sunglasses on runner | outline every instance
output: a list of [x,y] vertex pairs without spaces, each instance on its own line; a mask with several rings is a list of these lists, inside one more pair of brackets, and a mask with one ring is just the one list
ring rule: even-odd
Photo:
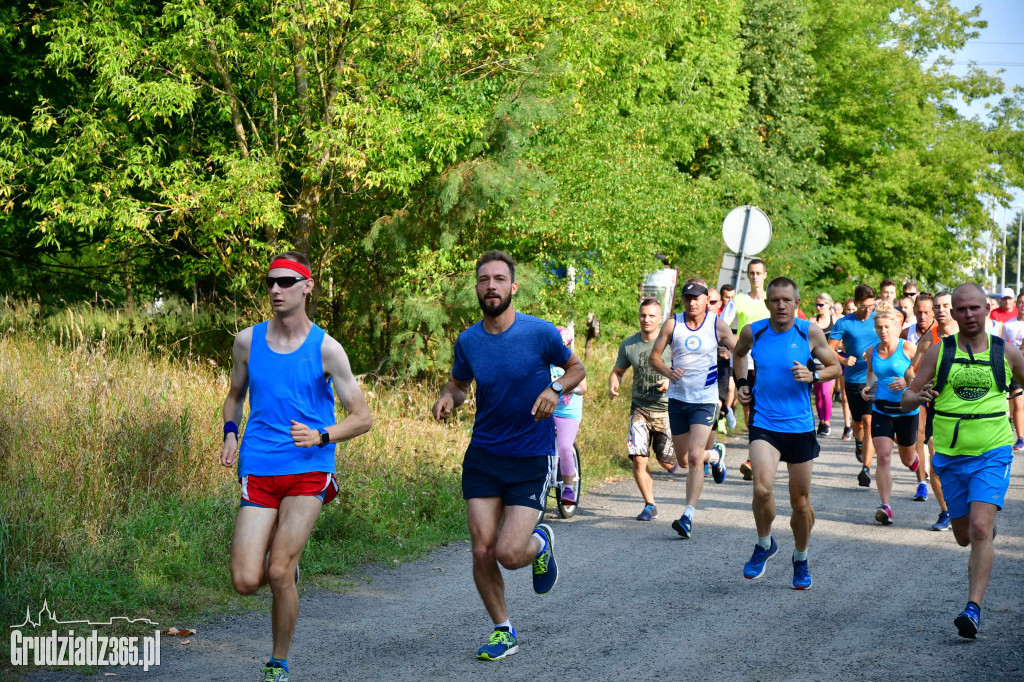
[[286,289],[301,281],[305,281],[307,278],[299,276],[285,276],[275,277],[267,276],[265,280],[268,291],[276,284],[282,289]]
[[911,298],[915,297],[920,293],[916,291],[911,291],[913,292],[905,292],[902,294],[906,297],[911,297]]
[[709,305],[714,305],[719,303],[722,301],[719,299],[715,299],[717,300],[710,300],[708,301]]
[[825,307],[829,305],[829,304],[822,302],[816,302],[815,305],[820,308],[821,307]]

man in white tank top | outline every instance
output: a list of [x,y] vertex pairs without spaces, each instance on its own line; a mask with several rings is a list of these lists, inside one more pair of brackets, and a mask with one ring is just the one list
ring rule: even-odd
[[[671,381],[668,389],[670,426],[677,458],[685,453],[688,468],[686,506],[681,518],[671,525],[684,538],[691,537],[693,516],[703,487],[703,465],[710,460],[715,482],[720,484],[725,478],[724,446],[715,442],[713,427],[719,402],[717,380],[719,339],[731,352],[737,339],[722,318],[708,310],[708,288],[702,279],[687,280],[682,291],[683,312],[666,321],[650,355],[650,367]],[[668,345],[672,350],[672,367],[666,366],[660,354]]]

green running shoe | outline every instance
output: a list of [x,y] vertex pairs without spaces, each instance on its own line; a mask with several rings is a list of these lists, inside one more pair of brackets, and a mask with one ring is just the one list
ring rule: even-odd
[[517,640],[514,630],[510,631],[505,629],[494,629],[487,645],[485,645],[478,650],[477,658],[480,660],[499,660],[509,655],[517,653],[518,649]]
[[263,675],[262,682],[289,682],[290,678],[289,671],[282,667],[277,667],[267,666],[262,669]]

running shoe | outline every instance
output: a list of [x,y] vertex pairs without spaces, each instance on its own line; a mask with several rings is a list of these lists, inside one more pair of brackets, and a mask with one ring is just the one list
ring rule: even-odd
[[692,518],[684,514],[680,519],[674,521],[671,525],[672,529],[676,531],[680,536],[686,539],[690,538],[692,534]]
[[729,429],[735,429],[737,421],[735,413],[732,408],[726,408],[726,423]]
[[561,500],[563,504],[569,504],[571,505],[576,503],[576,495],[574,490],[572,486],[567,485],[563,489],[561,495]]
[[517,639],[515,633],[504,628],[496,628],[491,635],[488,644],[483,646],[478,650],[477,657],[480,660],[500,660],[507,656],[518,652]]
[[859,463],[863,463],[863,454],[862,450],[863,446],[861,442],[855,442],[855,457]]
[[672,474],[676,474],[679,469],[679,465],[677,461],[676,463],[674,463],[672,468],[667,470],[667,473]]
[[851,440],[853,436],[853,431],[851,426],[845,426],[841,439],[843,441],[847,441]]
[[958,634],[964,638],[976,639],[980,626],[980,607],[972,602],[968,602],[967,606],[954,620],[954,624],[958,629]]
[[707,478],[711,476],[710,464],[706,463],[704,465],[704,477]]
[[820,437],[825,437],[830,435],[831,431],[830,425],[825,422],[820,422],[817,431],[817,435]]
[[290,678],[289,671],[282,667],[278,666],[270,666],[268,665],[262,669],[263,677],[263,682],[289,682]]
[[643,509],[640,514],[635,518],[639,521],[650,521],[657,518],[657,509],[655,504],[647,504]]
[[751,481],[753,477],[752,474],[752,468],[750,460],[748,460],[740,464],[739,469],[744,481]]
[[927,501],[928,495],[928,486],[926,482],[922,481],[917,484],[916,492],[913,498],[914,501]]
[[538,524],[535,530],[544,536],[547,542],[544,552],[533,561],[533,584],[535,592],[542,595],[547,593],[556,585],[558,578],[558,569],[553,553],[553,531],[547,524]]
[[1016,451],[1024,450],[1024,438],[1019,437],[1016,441],[1013,446],[1013,450],[1018,450]]
[[752,556],[745,565],[743,569],[743,574],[745,578],[753,580],[761,578],[764,573],[766,564],[768,560],[778,553],[779,549],[773,535],[771,538],[771,546],[767,550],[756,544]]
[[875,520],[884,525],[891,525],[893,522],[893,514],[890,506],[886,504],[878,507],[875,514]]
[[812,579],[809,570],[809,563],[807,559],[799,561],[794,558],[792,563],[794,573],[792,589],[797,590],[809,590],[812,586]]
[[870,470],[865,465],[861,470],[857,477],[858,483],[861,487],[870,487],[871,481]]
[[713,447],[719,454],[718,461],[711,465],[711,469],[714,481],[717,485],[721,483],[725,480],[727,473],[727,469],[724,461],[725,447],[722,443],[716,443]]
[[936,523],[931,526],[932,530],[937,531],[945,531],[950,529],[951,525],[951,519],[948,511],[940,511],[940,514]]

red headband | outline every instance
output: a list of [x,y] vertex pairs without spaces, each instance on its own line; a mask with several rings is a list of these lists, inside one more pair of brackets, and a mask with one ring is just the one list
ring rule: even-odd
[[288,259],[280,258],[275,260],[270,264],[269,269],[270,270],[277,268],[283,268],[292,270],[302,275],[308,279],[312,279],[312,275],[310,269],[300,263]]

